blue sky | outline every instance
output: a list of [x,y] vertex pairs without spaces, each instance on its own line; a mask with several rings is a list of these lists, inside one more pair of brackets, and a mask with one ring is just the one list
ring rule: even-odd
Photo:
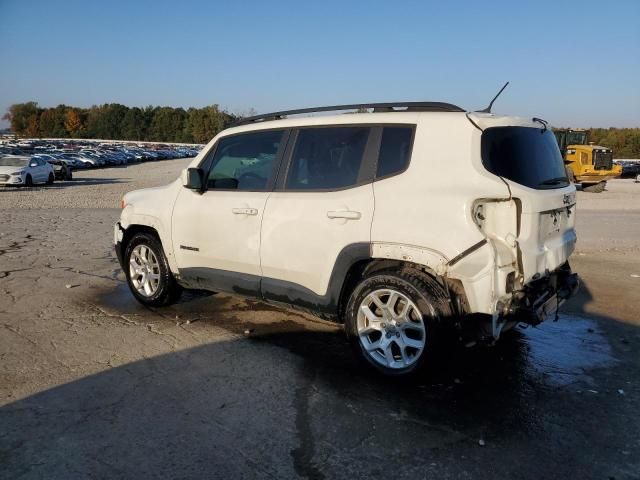
[[452,102],[468,109],[483,108],[506,80],[512,83],[494,107],[495,112],[547,118],[553,125],[640,127],[640,0],[587,1],[381,1],[224,1],[60,1],[0,0],[0,113],[13,103],[33,100],[46,107],[62,103],[78,106],[115,102],[132,105],[202,106],[217,103],[235,112],[253,108],[259,112],[336,103],[435,100]]

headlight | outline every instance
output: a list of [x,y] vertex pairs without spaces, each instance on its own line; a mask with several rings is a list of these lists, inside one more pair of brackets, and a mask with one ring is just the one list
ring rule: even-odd
[[24,172],[20,171],[16,171],[18,172],[14,172],[9,175],[20,175]]

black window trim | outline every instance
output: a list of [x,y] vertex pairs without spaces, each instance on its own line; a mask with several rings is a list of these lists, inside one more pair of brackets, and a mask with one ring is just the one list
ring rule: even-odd
[[[292,128],[287,147],[276,181],[274,191],[295,193],[330,192],[342,191],[360,187],[371,183],[398,175],[406,171],[409,167],[411,161],[416,129],[416,123],[339,123],[337,124],[307,125]],[[297,141],[299,132],[304,129],[312,129],[326,128],[368,128],[369,132],[361,164],[356,183],[344,187],[334,188],[295,189],[286,187],[286,182],[293,159],[293,154]],[[412,134],[409,157],[403,170],[380,177],[376,177],[378,159],[384,127],[412,128]]]
[[[217,140],[208,153],[198,165],[199,169],[209,161],[212,163],[205,169],[203,169],[203,176],[205,183],[203,194],[209,191],[244,192],[269,192],[273,191],[284,156],[286,150],[288,145],[291,132],[290,128],[280,128],[258,129],[245,131],[223,136]],[[252,189],[248,190],[242,189],[234,189],[208,188],[208,178],[210,171],[213,166],[213,160],[218,149],[220,142],[229,138],[245,135],[267,132],[274,132],[276,131],[283,131],[282,138],[278,147],[271,174],[267,181],[267,183],[263,189]]]
[[[384,180],[401,174],[407,171],[411,163],[413,153],[414,143],[416,135],[416,124],[392,124],[388,125],[383,125],[380,130],[380,140],[379,140],[375,164],[374,175],[374,182]],[[409,154],[403,169],[381,176],[377,176],[377,170],[381,144],[382,140],[383,130],[386,127],[411,128],[411,138],[409,148]]]

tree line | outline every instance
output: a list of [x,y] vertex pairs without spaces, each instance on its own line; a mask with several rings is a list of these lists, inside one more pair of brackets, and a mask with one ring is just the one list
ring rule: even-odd
[[148,106],[143,108],[126,106],[114,103],[82,108],[60,105],[49,108],[40,108],[36,102],[12,104],[2,118],[10,122],[12,132],[18,135],[33,138],[89,138],[186,143],[206,143],[219,132],[238,120],[242,116],[230,113],[216,105],[188,109],[168,107]]
[[[10,122],[12,131],[20,136],[50,138],[89,138],[186,143],[206,143],[218,133],[240,119],[242,115],[229,113],[215,104],[201,108],[181,108],[149,106],[143,108],[127,106],[115,103],[82,108],[60,105],[50,108],[40,108],[35,101],[11,105],[3,118]],[[592,128],[589,141],[613,149],[614,158],[640,158],[640,128]]]
[[640,128],[593,128],[590,133],[589,141],[598,145],[607,147],[613,149],[614,158],[623,159],[640,159]]

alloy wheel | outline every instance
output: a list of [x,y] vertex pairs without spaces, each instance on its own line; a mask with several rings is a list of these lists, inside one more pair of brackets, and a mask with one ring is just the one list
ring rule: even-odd
[[422,313],[417,307],[407,296],[400,292],[392,289],[380,289],[372,292],[366,296],[359,306],[357,317],[357,330],[360,343],[367,355],[378,364],[391,369],[403,369],[414,364],[420,357],[426,345],[426,330]]
[[156,254],[148,245],[140,244],[135,247],[131,253],[129,263],[129,274],[131,282],[133,286],[139,294],[145,297],[151,297],[158,291],[160,284],[160,265]]

